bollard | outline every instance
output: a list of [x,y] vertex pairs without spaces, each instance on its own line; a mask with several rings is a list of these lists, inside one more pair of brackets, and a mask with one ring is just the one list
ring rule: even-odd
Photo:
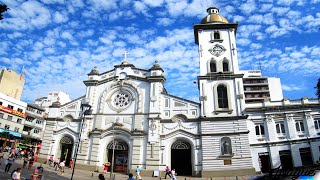
[[238,176],[236,176],[236,180],[238,180]]
[[115,180],[115,175],[114,173],[113,180]]
[[93,178],[93,174],[94,174],[92,171],[92,176]]
[[212,180],[212,177],[210,177],[210,180]]

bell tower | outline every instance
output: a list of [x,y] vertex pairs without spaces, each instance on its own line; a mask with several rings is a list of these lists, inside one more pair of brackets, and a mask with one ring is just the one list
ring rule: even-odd
[[219,14],[219,9],[215,7],[210,7],[207,9],[208,15],[202,19],[201,24],[194,25],[195,42],[198,46],[199,52],[200,72],[200,76],[198,76],[198,80],[200,93],[200,99],[202,106],[202,112],[201,116],[206,117],[221,116],[219,115],[228,116],[237,116],[241,115],[244,106],[242,81],[243,74],[239,74],[239,69],[236,46],[236,34],[238,23],[229,23],[228,20]]
[[237,55],[236,39],[237,23],[231,23],[219,13],[219,9],[215,7],[210,7],[207,9],[208,15],[202,19],[201,23],[194,25],[195,42],[198,46],[199,52],[200,74],[198,77],[198,85],[200,94],[201,110],[200,118],[201,128],[202,166],[202,177],[246,175],[255,174],[251,159],[247,125],[247,117],[244,113],[243,85],[242,80],[243,74],[240,74]]

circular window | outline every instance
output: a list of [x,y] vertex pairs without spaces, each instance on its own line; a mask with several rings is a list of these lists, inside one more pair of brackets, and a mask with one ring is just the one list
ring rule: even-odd
[[121,92],[116,92],[113,97],[113,104],[116,108],[120,108],[122,109],[128,107],[131,103],[131,98],[132,100],[130,93],[126,91],[119,91]]

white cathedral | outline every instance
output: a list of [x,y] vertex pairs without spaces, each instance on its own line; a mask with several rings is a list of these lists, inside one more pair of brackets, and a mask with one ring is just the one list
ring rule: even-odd
[[[127,173],[140,166],[144,175],[151,176],[155,170],[163,172],[166,166],[176,169],[177,175],[187,175],[207,177],[222,176],[251,175],[257,172],[266,172],[271,168],[276,168],[282,165],[282,169],[291,169],[297,167],[312,165],[319,159],[320,141],[320,108],[318,99],[303,98],[299,100],[291,100],[283,98],[280,79],[262,76],[261,71],[239,71],[236,41],[237,23],[229,23],[227,19],[219,14],[219,8],[211,7],[207,9],[208,14],[200,23],[194,25],[195,42],[198,46],[199,52],[200,73],[198,77],[199,98],[200,103],[188,100],[168,94],[164,86],[165,79],[163,70],[157,62],[149,69],[141,69],[125,61],[106,72],[100,73],[95,67],[88,75],[88,79],[84,81],[86,88],[85,95],[69,102],[63,103],[58,94],[49,94],[56,101],[51,104],[49,99],[43,98],[36,100],[37,104],[48,103],[52,105],[47,110],[46,127],[41,149],[40,158],[48,159],[51,154],[69,163],[70,159],[75,157],[77,147],[79,142],[79,149],[77,159],[77,168],[84,168],[92,170],[101,170],[104,163],[114,161],[113,165],[114,171]],[[81,116],[81,104],[87,104],[91,106],[91,111]]]

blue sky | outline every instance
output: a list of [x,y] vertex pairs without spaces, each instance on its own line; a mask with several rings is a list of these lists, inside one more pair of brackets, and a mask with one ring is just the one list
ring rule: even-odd
[[138,1],[122,0],[43,0],[39,1],[11,0],[0,0],[0,2],[7,4],[11,10],[4,14],[5,19],[0,22],[0,68],[8,68],[20,72],[23,65],[26,72],[26,82],[22,99],[30,103],[38,97],[46,96],[49,91],[63,91],[67,93],[74,99],[86,93],[83,81],[87,79],[87,75],[94,66],[98,66],[98,71],[103,72],[112,69],[115,64],[119,64],[124,59],[122,54],[126,49],[130,54],[127,60],[137,67],[149,69],[156,59],[164,69],[167,80],[165,84],[167,91],[174,95],[197,101],[198,93],[197,85],[193,83],[199,73],[199,68],[197,47],[194,43],[192,23],[198,24],[207,15],[206,9],[213,5],[220,8],[220,13],[231,22],[238,21],[237,42],[240,65],[240,70],[259,69],[259,61],[265,76],[277,77],[281,78],[284,97],[292,99],[298,99],[304,97],[315,97],[315,84],[320,75],[320,0],[239,0],[235,1],[225,0],[216,1],[202,0],[142,0]]

